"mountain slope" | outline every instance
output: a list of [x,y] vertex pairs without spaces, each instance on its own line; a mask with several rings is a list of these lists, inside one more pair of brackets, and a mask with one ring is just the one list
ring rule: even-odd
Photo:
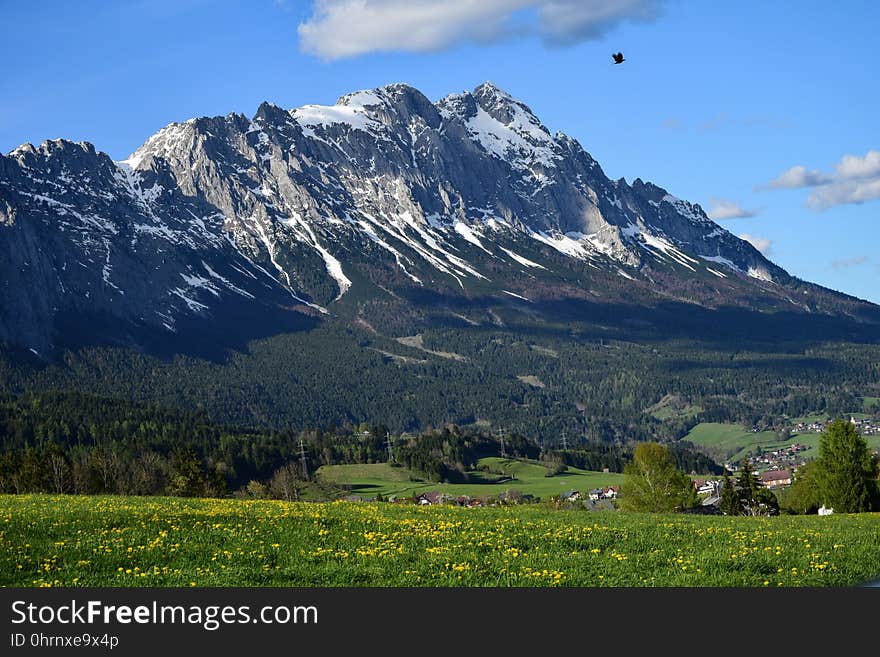
[[447,312],[454,303],[518,303],[524,311],[553,317],[558,299],[649,307],[668,302],[850,317],[873,322],[880,320],[876,306],[794,279],[750,245],[711,221],[700,208],[650,183],[608,180],[595,160],[574,140],[561,133],[551,134],[526,105],[488,82],[469,93],[453,94],[434,104],[411,86],[396,85],[344,95],[334,106],[309,105],[288,111],[265,102],[251,119],[237,114],[171,124],[151,137],[125,161],[115,162],[89,144],[58,140],[20,147],[0,159],[0,340],[42,352],[62,346],[106,342],[146,349],[158,343],[191,340],[223,343],[236,333],[245,338],[307,328],[336,315],[391,336],[418,329],[426,313]]

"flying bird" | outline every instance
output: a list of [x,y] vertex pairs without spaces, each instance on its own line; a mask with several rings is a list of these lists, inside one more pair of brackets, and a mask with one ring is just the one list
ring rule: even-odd
[[625,62],[622,52],[619,52],[615,54],[611,54],[613,59],[615,64],[621,64],[624,60]]

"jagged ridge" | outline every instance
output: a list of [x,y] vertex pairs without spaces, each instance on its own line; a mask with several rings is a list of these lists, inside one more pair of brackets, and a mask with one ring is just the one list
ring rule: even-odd
[[621,278],[634,288],[663,296],[680,295],[680,280],[691,280],[686,299],[712,305],[727,301],[857,313],[863,304],[797,281],[747,243],[711,221],[701,209],[650,183],[608,180],[596,161],[573,139],[560,132],[552,135],[525,104],[489,83],[433,103],[413,87],[400,84],[344,95],[332,106],[309,105],[289,110],[264,102],[251,120],[240,114],[172,123],[151,137],[125,161],[115,162],[89,144],[58,140],[20,147],[0,158],[0,308],[0,338],[42,350],[55,342],[66,312],[97,313],[173,333],[191,316],[210,318],[225,303],[243,304],[251,309],[283,307],[320,316],[330,314],[354,287],[381,285],[383,289],[423,288],[468,294],[490,290],[529,300],[522,288],[510,291],[510,276],[548,276],[569,281],[572,271],[594,271],[599,285],[603,277]]

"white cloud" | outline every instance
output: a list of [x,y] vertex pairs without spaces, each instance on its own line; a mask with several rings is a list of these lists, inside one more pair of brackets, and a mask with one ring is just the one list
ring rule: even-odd
[[546,42],[558,45],[568,45],[587,40],[599,38],[618,23],[624,20],[647,22],[657,19],[660,3],[653,0],[545,0],[528,3],[537,8],[539,18],[538,33]]
[[738,203],[724,199],[712,198],[713,207],[707,214],[712,220],[722,220],[738,218],[746,218],[753,217],[757,214],[757,210],[751,210],[742,208]]
[[859,204],[880,198],[880,151],[870,150],[864,156],[844,155],[836,165],[834,174],[828,174],[813,170],[808,171],[804,166],[794,166],[769,183],[765,188],[776,189],[792,189],[810,187],[815,188],[808,196],[807,204],[814,209],[821,210],[844,204]]
[[781,174],[766,186],[772,189],[794,189],[819,185],[823,184],[829,181],[830,177],[818,171],[814,170],[809,171],[803,166],[798,165],[791,168]]
[[772,241],[766,238],[751,235],[747,233],[742,233],[738,237],[748,242],[765,256],[769,255],[772,247]]
[[464,42],[490,43],[525,36],[537,36],[550,45],[567,45],[599,37],[622,21],[649,21],[656,18],[661,0],[447,0],[440,2],[433,0],[315,0],[311,17],[298,26],[301,50],[328,60],[352,57],[372,52],[402,51],[419,52],[440,50]]
[[861,204],[868,201],[880,199],[880,177],[874,179],[864,180],[841,180],[818,188],[809,195],[807,203],[812,208],[821,210],[844,204]]
[[863,157],[845,155],[836,166],[836,170],[839,177],[847,179],[870,178],[880,176],[880,151],[871,150]]

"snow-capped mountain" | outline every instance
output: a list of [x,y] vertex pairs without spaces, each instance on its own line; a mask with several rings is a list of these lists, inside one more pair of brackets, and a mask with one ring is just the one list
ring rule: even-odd
[[711,306],[730,304],[857,315],[870,305],[796,280],[752,247],[709,219],[701,208],[649,183],[610,180],[578,142],[560,132],[551,134],[526,105],[490,83],[433,103],[415,88],[400,84],[344,95],[332,106],[309,105],[289,110],[265,102],[251,119],[239,114],[174,123],[154,134],[126,160],[116,162],[87,143],[51,140],[36,147],[26,143],[0,159],[0,339],[42,351],[59,341],[73,316],[166,332],[172,338],[191,319],[211,319],[233,305],[258,323],[264,310],[288,309],[320,318],[336,314],[352,298],[377,293],[395,296],[418,290],[465,296],[500,295],[527,301],[579,293],[620,301],[668,297]]

